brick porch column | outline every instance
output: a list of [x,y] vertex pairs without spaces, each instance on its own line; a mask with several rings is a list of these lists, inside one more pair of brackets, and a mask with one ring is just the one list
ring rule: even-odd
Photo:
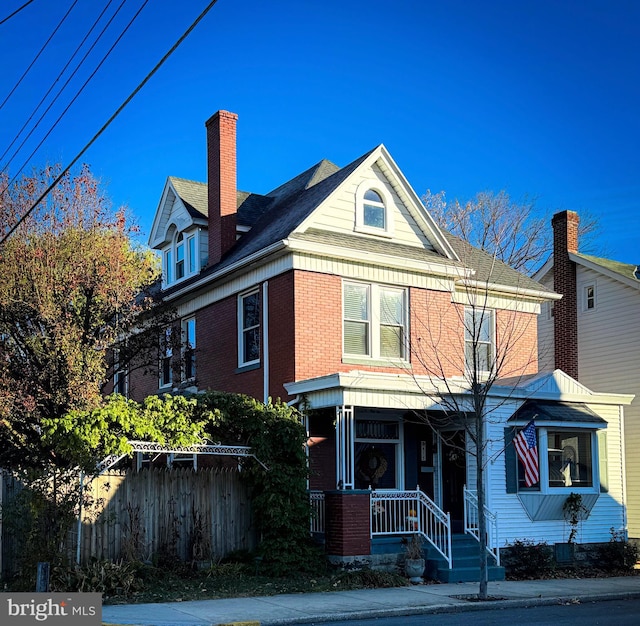
[[369,490],[338,490],[325,492],[325,509],[326,513],[325,532],[325,548],[328,556],[347,557],[370,555],[371,551],[370,514],[371,507]]

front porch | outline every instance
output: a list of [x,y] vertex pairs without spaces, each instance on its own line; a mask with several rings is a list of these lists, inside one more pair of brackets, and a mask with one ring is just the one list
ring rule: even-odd
[[[386,490],[382,491],[350,490],[311,493],[312,514],[311,531],[314,536],[324,538],[328,556],[333,562],[345,565],[356,563],[382,568],[392,567],[403,562],[406,540],[416,533],[424,540],[425,577],[443,582],[478,581],[480,576],[477,501],[474,493],[465,488],[464,533],[452,534],[450,515],[442,511],[428,496],[418,489],[411,491]],[[500,557],[497,545],[497,517],[487,514],[488,527],[487,548],[489,555],[489,580],[504,580],[504,569],[500,565]]]

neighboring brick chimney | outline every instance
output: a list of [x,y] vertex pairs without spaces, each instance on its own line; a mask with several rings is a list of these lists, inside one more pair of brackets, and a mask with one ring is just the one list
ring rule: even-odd
[[555,368],[562,370],[573,378],[578,379],[578,356],[577,291],[576,265],[569,257],[569,253],[576,253],[578,248],[578,230],[579,218],[576,212],[570,211],[564,211],[554,215],[552,219],[554,242],[553,257],[554,289],[557,293],[562,294],[562,299],[554,303]]
[[236,130],[237,114],[219,110],[206,122],[207,134],[208,178],[208,213],[209,265],[216,265],[225,253],[235,244],[236,238],[237,186],[236,179]]

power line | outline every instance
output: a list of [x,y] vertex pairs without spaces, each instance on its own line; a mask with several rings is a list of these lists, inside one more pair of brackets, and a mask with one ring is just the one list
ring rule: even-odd
[[4,18],[0,21],[0,25],[4,24],[6,22],[17,14],[23,9],[25,8],[35,0],[28,0],[28,1],[5,18]]
[[[111,24],[127,0],[122,0],[120,5],[104,27],[99,35],[45,110],[21,143],[1,169],[6,170],[17,155],[51,109]],[[91,80],[138,16],[149,0],[145,0],[143,4],[92,73],[48,131],[35,149],[29,156],[18,171],[18,174],[38,150]],[[0,158],[0,161],[6,155],[44,100],[49,94],[75,55],[108,7],[108,4],[83,41],[74,53],[65,67],[51,86],[32,114]],[[14,181],[15,177],[10,183]]]
[[32,205],[6,233],[0,241],[1,246],[6,240],[43,200],[77,162],[82,156],[104,132],[131,101],[175,51],[206,15],[211,10],[218,0],[212,0],[171,48],[126,99],[101,128],[76,156],[65,168]]
[[[62,77],[69,66],[112,3],[114,0],[109,1],[73,53],[65,65],[34,109],[19,131],[0,157],[1,162],[26,128],[55,86]],[[17,154],[24,143],[23,143],[4,166],[0,169],[7,169],[10,163]],[[69,81],[67,81],[62,89],[58,92],[50,106],[57,100]],[[86,54],[72,74],[70,78],[74,76],[86,58]],[[25,141],[38,126],[42,120],[43,115],[36,123],[33,129],[24,141]],[[106,29],[106,26],[92,46],[89,51],[90,52],[104,33]],[[124,0],[114,15],[118,13],[126,1]],[[111,22],[110,20],[107,27]],[[45,113],[49,110],[49,107]]]
[[21,83],[38,59],[56,33],[62,25],[70,13],[77,3],[78,0],[74,0],[71,6],[49,37],[26,70],[7,96],[0,106],[0,111]]

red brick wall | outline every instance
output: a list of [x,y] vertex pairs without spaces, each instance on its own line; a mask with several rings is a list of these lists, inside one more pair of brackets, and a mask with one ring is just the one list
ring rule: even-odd
[[578,379],[578,344],[576,264],[569,259],[569,252],[576,252],[578,244],[578,229],[579,219],[577,213],[570,211],[563,211],[553,216],[552,223],[554,235],[554,290],[563,295],[562,299],[554,303],[554,324],[555,366],[574,378]]
[[504,355],[504,361],[500,368],[499,377],[519,376],[538,372],[537,329],[537,314],[499,310],[496,313],[496,342],[499,360]]
[[350,556],[369,555],[371,551],[370,528],[370,495],[368,491],[330,491],[325,494],[326,519],[325,526],[325,547],[327,555],[342,556]]
[[296,309],[294,297],[294,273],[291,271],[269,280],[268,287],[268,294],[269,308],[268,312],[269,324],[269,394],[275,400],[279,398],[287,402],[289,397],[283,385],[294,380],[296,356],[295,349],[295,313]]
[[202,309],[196,315],[196,374],[199,388],[247,394],[261,400],[263,396],[263,373],[262,364],[258,368],[238,372],[237,323],[237,299],[235,295]]
[[448,377],[461,375],[464,370],[464,306],[452,303],[450,293],[410,288],[411,361],[415,375],[425,374],[439,377],[443,374]]
[[237,115],[226,111],[219,111],[206,122],[207,134],[208,169],[208,200],[209,222],[208,234],[209,246],[209,265],[216,264],[227,251],[236,243],[236,232],[237,193],[236,172],[236,129]]
[[342,284],[341,277],[310,272],[296,271],[294,275],[295,295],[295,343],[296,347],[295,366],[295,379],[300,380],[351,369],[342,367]]

